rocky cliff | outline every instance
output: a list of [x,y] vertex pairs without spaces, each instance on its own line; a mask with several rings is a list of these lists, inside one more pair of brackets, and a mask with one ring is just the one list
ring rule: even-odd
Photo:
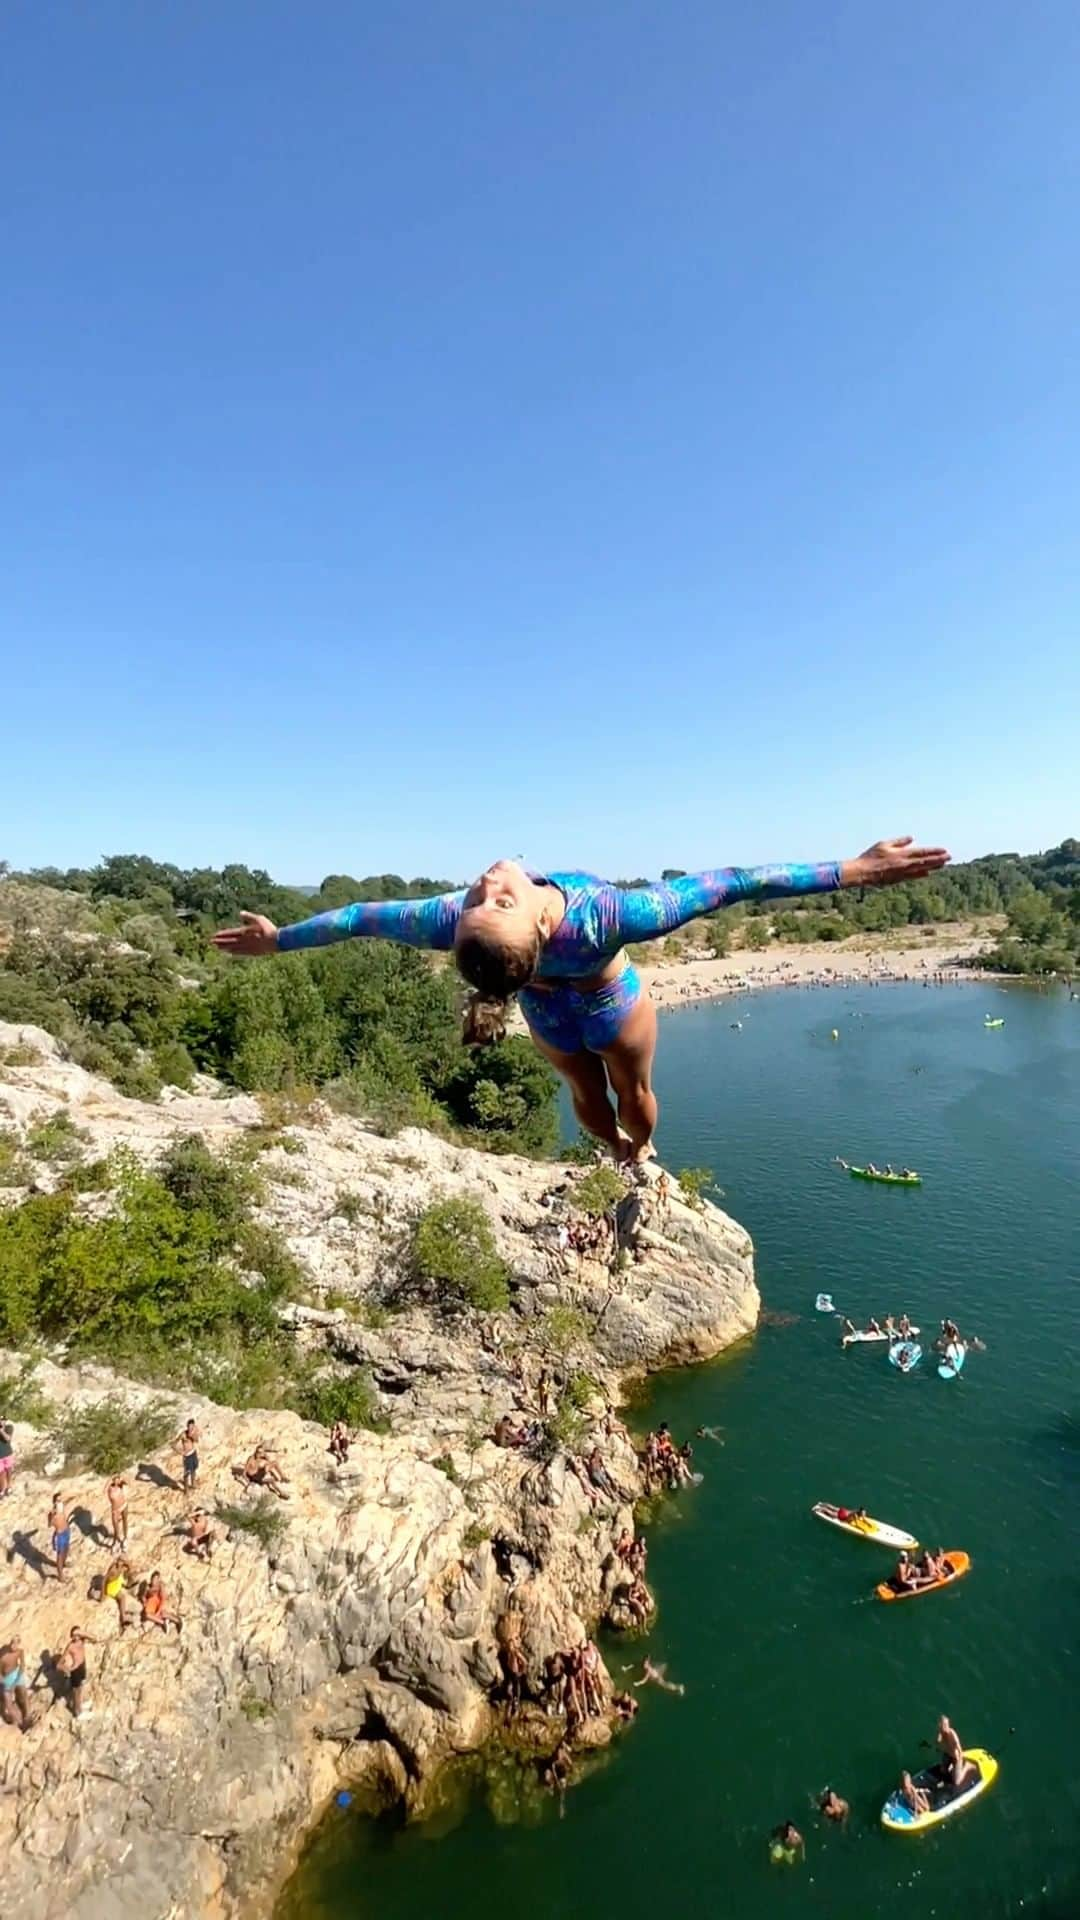
[[[642,1486],[636,1450],[609,1408],[628,1379],[663,1365],[711,1357],[754,1329],[759,1306],[748,1236],[709,1203],[691,1207],[650,1169],[619,1204],[618,1238],[581,1255],[563,1244],[582,1170],[479,1154],[411,1130],[387,1141],[317,1106],[289,1117],[261,1161],[265,1215],[285,1236],[308,1277],[303,1298],[282,1310],[298,1341],[370,1370],[387,1431],[359,1434],[344,1465],[331,1460],[325,1431],[286,1412],[232,1411],[192,1392],[170,1397],[178,1429],[193,1415],[201,1428],[198,1502],[212,1510],[251,1506],[232,1471],[261,1438],[277,1449],[290,1481],[272,1540],[220,1516],[210,1563],[184,1553],[183,1528],[195,1502],[179,1488],[179,1458],[167,1449],[130,1463],[130,1558],[140,1575],[158,1567],[184,1624],[178,1635],[133,1625],[121,1634],[114,1604],[94,1599],[109,1558],[103,1476],[72,1472],[32,1428],[17,1424],[15,1487],[2,1506],[9,1549],[0,1571],[0,1640],[22,1639],[36,1720],[27,1732],[0,1725],[0,1826],[5,1864],[5,1910],[12,1920],[142,1920],[264,1912],[304,1835],[335,1788],[362,1778],[418,1804],[443,1759],[484,1742],[495,1727],[511,1609],[527,1694],[539,1692],[548,1655],[579,1642],[608,1606],[616,1578],[612,1544]],[[257,1100],[211,1089],[140,1104],[68,1062],[40,1030],[0,1027],[0,1126],[22,1137],[61,1108],[85,1131],[87,1156],[126,1147],[148,1162],[178,1133],[198,1132],[216,1150],[266,1124]],[[386,1312],[416,1215],[435,1198],[466,1192],[482,1201],[512,1278],[507,1312],[447,1316],[415,1302]],[[582,1361],[596,1385],[574,1451],[498,1447],[491,1437],[496,1419],[535,1420],[563,1362],[548,1340],[552,1306],[571,1307]],[[41,1361],[37,1381],[52,1402],[75,1407],[119,1392],[134,1404],[151,1392],[55,1352]],[[87,1715],[73,1720],[53,1658],[76,1622],[93,1636]],[[68,1584],[54,1580],[46,1514],[58,1487],[74,1511]],[[618,1493],[600,1497],[580,1468],[595,1443]],[[593,1741],[609,1738],[606,1719],[583,1730]],[[34,1165],[35,1184],[49,1186],[49,1167]]]

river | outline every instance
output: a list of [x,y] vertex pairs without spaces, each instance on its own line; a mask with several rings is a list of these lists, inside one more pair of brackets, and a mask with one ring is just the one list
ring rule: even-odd
[[[637,1723],[612,1756],[538,1823],[499,1824],[475,1793],[452,1825],[407,1828],[334,1810],[318,1831],[279,1907],[280,1920],[473,1919],[478,1910],[512,1912],[517,1920],[652,1920],[709,1902],[735,1916],[875,1920],[958,1913],[1063,1920],[1080,1913],[1080,1393],[1075,1350],[1080,1321],[1080,1006],[1063,996],[986,986],[795,991],[697,1007],[663,1017],[658,1076],[665,1164],[713,1168],[729,1211],[753,1233],[765,1306],[795,1321],[771,1326],[715,1365],[655,1380],[634,1425],[668,1419],[678,1438],[715,1423],[724,1440],[696,1442],[704,1483],[669,1503],[650,1533],[650,1576],[660,1611],[648,1648],[688,1690],[682,1699],[647,1689]],[[877,1822],[882,1799],[946,1710],[967,1744],[988,1746],[1002,1762],[996,1786],[964,1815],[924,1836],[888,1835]],[[870,1597],[889,1556],[814,1522],[808,1508],[820,1498],[860,1505],[932,1543],[969,1551],[974,1569],[951,1590],[888,1608]],[[835,1322],[813,1311],[819,1289],[858,1318],[905,1310],[930,1334],[946,1313],[987,1341],[957,1382],[943,1383],[931,1364],[902,1379],[879,1347],[839,1351]],[[833,1154],[918,1166],[926,1184],[911,1191],[860,1184],[830,1164]],[[791,1869],[768,1864],[767,1829],[789,1816],[807,1836],[806,1862]],[[847,1831],[823,1831],[810,1803],[827,1782],[852,1802]],[[986,1010],[1006,1018],[1002,1030],[983,1030]],[[615,1670],[631,1651],[606,1643]]]

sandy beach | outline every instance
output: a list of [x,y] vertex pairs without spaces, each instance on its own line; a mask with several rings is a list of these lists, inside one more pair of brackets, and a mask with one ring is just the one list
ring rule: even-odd
[[995,933],[976,937],[955,928],[951,940],[944,929],[935,929],[935,939],[897,945],[871,938],[842,943],[778,944],[762,951],[740,950],[720,959],[696,958],[653,966],[639,965],[639,972],[657,1007],[668,1008],[745,992],[772,989],[915,981],[939,984],[966,982],[985,985],[996,976],[971,967],[971,961],[994,946]]

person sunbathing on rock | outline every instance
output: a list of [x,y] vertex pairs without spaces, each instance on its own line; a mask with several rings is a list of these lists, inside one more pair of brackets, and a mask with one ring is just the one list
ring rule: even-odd
[[266,1488],[283,1499],[290,1497],[283,1490],[289,1483],[269,1450],[263,1443],[259,1443],[238,1472],[249,1486]]
[[914,847],[910,838],[880,841],[852,861],[710,870],[626,889],[579,870],[533,873],[512,860],[497,860],[466,890],[400,902],[371,901],[340,907],[279,930],[265,915],[241,914],[241,925],[216,933],[213,944],[230,955],[253,956],[308,949],[356,937],[384,938],[419,948],[453,952],[458,970],[474,991],[465,1015],[464,1039],[470,1044],[485,1045],[504,1037],[510,1004],[516,996],[536,1048],[567,1083],[580,1125],[609,1147],[617,1161],[641,1162],[651,1156],[658,1111],[651,1078],[657,1037],[656,1011],[625,951],[627,944],[655,940],[727,904],[906,882],[936,871],[949,860],[945,849]]

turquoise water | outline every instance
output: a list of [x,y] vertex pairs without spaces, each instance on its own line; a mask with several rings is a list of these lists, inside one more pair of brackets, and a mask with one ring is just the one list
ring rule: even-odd
[[[671,1503],[650,1535],[650,1573],[661,1607],[649,1651],[688,1687],[683,1699],[645,1690],[638,1722],[614,1755],[539,1826],[498,1826],[478,1798],[449,1833],[333,1814],[318,1832],[282,1904],[282,1916],[461,1920],[499,1907],[519,1920],[683,1914],[706,1898],[726,1914],[852,1920],[960,1913],[1062,1920],[1080,1913],[1080,1516],[1080,1378],[1080,1004],[1025,991],[901,987],[787,994],[685,1010],[664,1018],[658,1072],[664,1161],[712,1167],[732,1213],[754,1233],[764,1302],[798,1321],[762,1329],[752,1343],[713,1366],[657,1380],[639,1419],[668,1418],[679,1437],[706,1423],[722,1426],[725,1443],[697,1442],[704,1485]],[[918,1838],[883,1834],[877,1813],[902,1764],[914,1767],[941,1711],[949,1712],[965,1742],[999,1754],[997,1786],[956,1821]],[[856,1505],[974,1559],[973,1572],[953,1589],[890,1608],[870,1598],[889,1556],[814,1522],[807,1510],[819,1497]],[[930,1332],[946,1312],[989,1343],[954,1384],[927,1367],[901,1379],[878,1347],[839,1352],[834,1323],[812,1310],[819,1289],[858,1317],[905,1310]],[[829,1165],[834,1153],[918,1166],[927,1184],[912,1192],[862,1185]],[[791,1870],[768,1865],[765,1833],[789,1815],[807,1836],[807,1862]],[[853,1804],[847,1832],[821,1831],[810,1798],[829,1782]],[[1004,1030],[983,1032],[986,1009],[1007,1015]]]

